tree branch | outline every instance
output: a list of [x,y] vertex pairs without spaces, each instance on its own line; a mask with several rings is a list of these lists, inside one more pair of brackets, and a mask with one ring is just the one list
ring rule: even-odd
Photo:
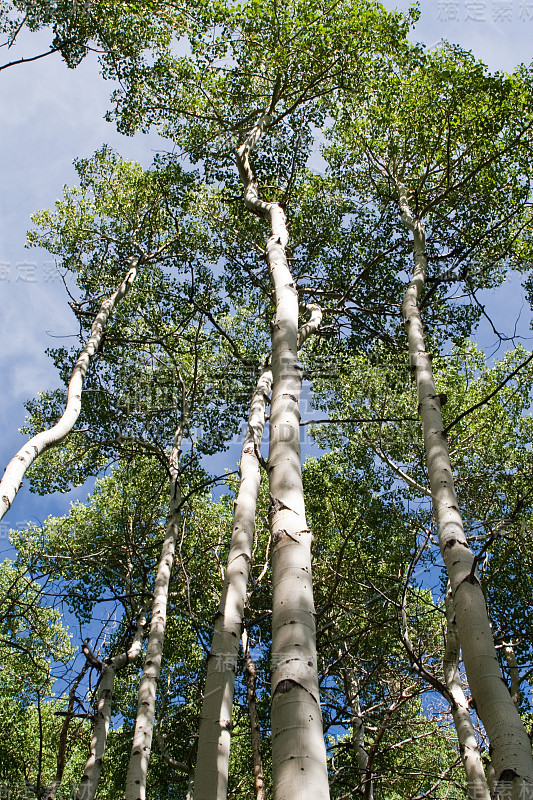
[[532,353],[501,382],[496,387],[487,397],[470,407],[463,412],[451,423],[443,430],[443,434],[445,435],[466,416],[481,407],[487,403],[522,369],[533,360],[533,353]]

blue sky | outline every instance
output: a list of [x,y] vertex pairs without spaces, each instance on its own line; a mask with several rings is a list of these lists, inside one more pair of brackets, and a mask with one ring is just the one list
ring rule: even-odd
[[[32,211],[51,206],[62,194],[62,185],[76,183],[72,159],[89,156],[106,141],[124,156],[148,165],[160,144],[155,135],[127,138],[119,135],[103,120],[111,87],[99,77],[96,59],[90,55],[75,71],[68,70],[57,53],[39,61],[4,70],[0,76],[0,94],[3,111],[0,151],[3,185],[0,194],[0,292],[3,300],[0,321],[1,430],[0,459],[4,466],[24,441],[18,431],[25,418],[24,401],[58,382],[44,350],[76,332],[76,325],[50,256],[44,252],[25,249],[25,235]],[[510,71],[520,62],[529,63],[533,56],[533,0],[422,0],[422,18],[413,37],[433,47],[442,37],[470,49],[494,70]],[[7,526],[20,527],[28,520],[41,521],[50,513],[66,513],[71,499],[87,496],[86,487],[69,494],[42,499],[22,489],[0,529],[0,551],[6,547]],[[518,282],[511,282],[498,290],[498,298],[488,299],[496,323],[510,333],[522,307],[519,329],[524,336],[529,336],[529,306],[522,301]],[[48,48],[49,35],[45,33],[24,36],[9,55],[1,49],[0,64],[12,57],[30,56]],[[387,1],[386,7],[408,8],[409,3]],[[485,331],[483,341],[490,348],[490,336]]]
[[[25,419],[24,401],[44,389],[59,385],[44,349],[68,341],[56,338],[75,334],[76,325],[52,258],[45,251],[25,249],[25,232],[31,225],[30,216],[33,211],[51,206],[63,194],[63,185],[77,182],[72,159],[89,156],[106,141],[126,157],[150,165],[158,137],[141,135],[131,138],[120,136],[104,119],[111,87],[99,77],[96,59],[92,54],[75,70],[68,70],[59,56],[55,54],[36,62],[15,66],[1,73],[0,90],[4,121],[0,145],[3,181],[0,218],[0,291],[2,298],[2,313],[0,321],[0,371],[2,390],[0,409],[0,460],[5,466],[24,440],[18,431]],[[41,521],[51,513],[64,513],[74,497],[86,497],[86,488],[52,498],[40,498],[22,489],[3,522],[17,528],[26,520]],[[16,58],[42,52],[48,48],[48,33],[25,36],[8,55],[2,50],[2,63],[16,50]],[[5,545],[6,529],[5,525],[0,531],[0,550]]]

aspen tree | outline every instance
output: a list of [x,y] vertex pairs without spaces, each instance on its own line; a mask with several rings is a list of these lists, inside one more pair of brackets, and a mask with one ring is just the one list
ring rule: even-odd
[[60,788],[64,773],[66,761],[68,741],[68,734],[74,708],[78,688],[88,668],[88,663],[85,663],[76,679],[74,681],[70,690],[69,695],[65,718],[60,732],[56,764],[56,773],[52,782],[45,790],[44,796],[44,800],[54,800]]
[[[375,51],[376,38],[405,33],[410,21],[400,14],[386,13],[376,2],[343,3],[341,8],[326,3],[318,9],[297,3],[284,9],[280,26],[276,9],[251,6],[242,11],[208,6],[200,13],[192,41],[194,59],[169,57],[158,62],[150,52],[146,71],[130,53],[120,68],[123,89],[136,74],[133,90],[135,97],[134,125],[149,126],[154,119],[153,98],[161,93],[145,90],[156,76],[158,83],[170,65],[178,79],[177,91],[172,90],[173,106],[170,127],[174,128],[181,114],[196,123],[188,108],[191,103],[198,118],[202,117],[201,105],[206,102],[209,112],[198,146],[196,133],[187,140],[187,125],[180,128],[192,155],[196,157],[207,139],[214,154],[208,164],[228,162],[228,150],[221,154],[210,140],[210,128],[215,127],[220,137],[220,114],[212,114],[211,89],[221,89],[219,64],[221,53],[235,49],[234,62],[238,64],[236,83],[231,74],[224,79],[228,86],[237,87],[228,106],[229,129],[245,132],[258,113],[250,110],[250,96],[257,95],[255,69],[263,73],[259,79],[260,93],[268,95],[272,85],[284,92],[280,121],[286,120],[281,136],[281,162],[298,169],[305,163],[313,128],[327,112],[318,101],[348,81],[357,83],[360,75],[369,71],[368,56]],[[297,361],[298,296],[286,259],[287,229],[283,209],[280,203],[263,203],[246,184],[246,206],[270,219],[273,234],[268,241],[267,252],[277,308],[273,334],[274,401],[272,407],[270,457],[271,516],[275,582],[275,607],[283,607],[288,619],[275,612],[274,685],[273,717],[281,727],[275,738],[277,751],[278,793],[280,798],[294,791],[295,775],[286,780],[285,770],[296,773],[302,795],[312,786],[322,798],[328,796],[326,764],[319,703],[310,565],[311,532],[307,528],[301,483],[298,404],[303,370]],[[292,738],[285,725],[292,706],[298,707],[303,729],[313,733],[300,743],[298,764],[291,765],[287,750]],[[272,51],[256,45],[254,36],[247,35],[262,27],[276,43]],[[133,123],[127,96],[118,100],[123,131]],[[249,173],[248,152],[252,145],[250,138],[239,151],[239,172]],[[290,609],[288,586],[293,579],[302,585],[294,610]],[[240,74],[242,64],[255,65],[243,81]],[[213,25],[222,27],[224,35],[215,40],[211,35]],[[291,64],[286,69],[286,40],[290,42]],[[295,111],[308,105],[302,121],[295,118]],[[144,768],[130,766],[139,781]],[[139,116],[139,109],[148,99],[149,108]],[[222,128],[226,146],[228,125],[223,121]],[[358,46],[352,55],[355,25]],[[290,153],[285,141],[291,142],[296,152]],[[311,716],[312,725],[302,722]],[[232,28],[242,35],[232,36]],[[130,776],[128,792],[133,792]],[[158,102],[158,111],[166,105]]]
[[160,672],[167,617],[167,603],[170,579],[178,536],[182,498],[179,482],[180,474],[179,464],[183,435],[187,417],[186,398],[182,397],[180,423],[176,430],[169,462],[170,479],[169,484],[169,513],[166,525],[166,530],[154,583],[153,599],[149,634],[143,672],[139,685],[137,713],[130,758],[127,771],[124,796],[126,800],[144,800],[146,796],[146,782],[154,729],[157,686]]
[[519,707],[520,699],[520,682],[519,671],[514,648],[512,644],[504,644],[503,649],[505,659],[507,663],[510,675],[510,684],[511,697],[517,708]]
[[247,696],[248,712],[250,716],[250,730],[253,761],[254,778],[255,800],[266,800],[267,797],[263,777],[263,763],[261,745],[260,720],[257,708],[257,697],[256,693],[257,681],[257,672],[254,660],[250,652],[250,644],[248,635],[246,629],[243,629],[242,641],[245,663]]
[[[271,505],[270,514],[275,589],[274,602],[273,693],[274,773],[276,800],[327,797],[327,775],[318,697],[315,633],[309,557],[312,537],[306,522],[301,486],[298,404],[302,373],[297,360],[298,296],[285,253],[288,236],[283,204],[262,199],[248,156],[265,129],[273,122],[275,100],[238,152],[239,170],[245,189],[245,203],[249,209],[270,222],[272,234],[265,249],[277,306],[273,329],[273,370],[274,392],[271,421],[270,470]],[[336,103],[341,89],[351,93],[359,75],[348,55],[361,34],[329,25],[335,4],[315,9],[300,3],[279,10],[287,16],[303,14],[297,35],[286,20],[278,27],[278,7],[274,5],[274,14],[264,13],[265,5],[255,4],[246,29],[239,28],[235,18],[248,14],[248,8],[240,5],[219,40],[212,33],[220,21],[209,18],[209,31],[202,15],[212,13],[203,7],[196,26],[208,43],[206,51],[196,50],[179,65],[176,86],[163,71],[172,58],[158,60],[149,53],[146,64],[156,64],[152,74],[133,59],[119,67],[126,81],[132,76],[132,103],[121,121],[124,130],[130,125],[149,125],[163,109],[170,109],[170,127],[185,131],[183,140],[196,158],[210,157],[207,173],[220,167],[223,181],[225,164],[229,163],[228,147],[223,154],[217,148],[229,132],[246,131],[259,112],[271,85],[283,86],[285,104],[277,118],[291,120],[279,138],[282,143],[290,142],[295,151],[295,161],[305,162],[305,148],[294,144],[305,125],[296,119],[295,110],[306,104],[314,105],[309,117],[314,125],[321,124],[330,104],[318,109],[317,97],[331,95]],[[160,666],[168,580],[176,538],[176,526],[166,533],[164,560],[157,577],[152,620],[153,631],[143,680],[127,793],[128,798],[143,798],[146,791],[146,772],[154,722],[155,687]],[[418,305],[425,282],[425,263],[421,265],[422,276],[416,272],[404,305],[409,324],[414,328],[421,322]],[[463,605],[463,619],[468,617],[466,606],[467,583],[477,589],[472,553],[469,561],[462,559],[463,572],[455,582],[455,600]],[[434,393],[423,414],[431,416],[431,436],[444,433],[436,424],[439,401]],[[456,532],[443,546],[444,555],[455,547],[462,557],[464,542]],[[210,775],[211,782],[226,774],[227,747],[224,743],[224,757]],[[382,290],[381,274],[375,274],[366,263],[362,269],[370,275],[369,284]],[[225,713],[215,718],[215,727],[231,720],[231,704],[225,696]],[[425,369],[425,342],[420,339],[421,350],[416,350],[417,369]],[[468,163],[472,141],[459,153],[459,162]],[[412,222],[413,236],[418,220],[406,205],[402,210]],[[423,183],[429,181],[433,168],[423,162]],[[359,3],[357,7],[362,17],[374,4]],[[443,188],[450,174],[436,171]],[[370,41],[371,49],[382,46],[378,35]],[[265,163],[272,164],[272,149],[266,148]],[[220,734],[229,747],[229,732],[226,726]],[[353,7],[347,3],[340,4],[341,16]],[[415,257],[426,258],[415,240]],[[218,137],[212,158],[205,152]],[[216,60],[225,62],[222,70],[211,69]],[[467,626],[464,630],[474,640],[478,632]],[[310,290],[321,291],[315,274]],[[437,449],[432,439],[427,447],[429,456]],[[182,127],[181,111],[187,121],[193,120],[187,135],[187,122]],[[365,795],[372,793],[372,781],[366,780]],[[236,624],[235,619],[230,647],[235,648]],[[291,160],[288,146],[280,164]],[[361,61],[365,69],[367,52],[362,47]],[[364,765],[359,735],[359,766]],[[352,288],[348,289],[337,293],[345,300]],[[372,759],[379,753],[380,740],[372,751]],[[392,253],[402,238],[401,233],[391,246]],[[384,324],[373,329],[384,337]],[[384,461],[391,467],[395,463],[384,453]],[[503,784],[510,776],[506,769],[501,775]],[[176,508],[171,497],[170,522]],[[224,37],[237,45],[225,48]],[[354,702],[351,715],[361,716]],[[398,466],[395,474],[404,478],[405,472]],[[415,488],[425,490],[419,482],[410,483]],[[481,614],[481,602],[476,594],[477,609]],[[149,104],[149,112],[145,117],[143,103]],[[384,737],[387,719],[379,730]],[[389,187],[379,184],[379,190],[385,193]],[[349,683],[357,682],[357,674],[352,675]],[[530,787],[514,782],[520,790]],[[490,135],[498,136],[497,125]],[[524,756],[523,736],[519,743]],[[381,458],[381,441],[376,451]],[[398,692],[405,691],[398,680]],[[367,315],[366,302],[361,316]],[[405,104],[409,116],[412,106]],[[313,50],[314,41],[321,45]],[[311,30],[307,39],[303,32]]]
[[100,347],[108,319],[116,305],[128,292],[136,277],[140,259],[133,256],[130,260],[130,267],[118,289],[102,303],[92,325],[90,337],[73,368],[68,387],[67,403],[62,418],[50,429],[36,434],[21,448],[8,464],[0,483],[0,519],[7,513],[12,504],[27,470],[40,454],[62,442],[72,430],[80,414],[83,383],[93,357]]
[[[252,562],[256,509],[261,477],[259,454],[266,417],[266,408],[272,385],[272,372],[269,366],[264,366],[251,401],[250,412],[240,460],[240,484],[236,499],[230,549],[209,656],[202,712],[200,721],[195,788],[195,800],[224,800],[227,795],[227,788],[232,720],[232,711],[235,677],[248,583]],[[298,331],[298,348],[319,327],[322,316],[319,306],[309,305],[305,309],[311,317]]]
[[366,776],[368,763],[368,754],[365,748],[365,726],[360,704],[358,680],[355,671],[351,668],[345,668],[343,671],[343,678],[346,696],[349,706],[352,725],[352,743],[362,782],[364,796],[369,800],[373,800],[374,796],[372,781],[369,781],[367,786]]
[[446,646],[443,661],[443,668],[446,684],[452,700],[451,709],[458,739],[461,756],[466,774],[468,795],[471,800],[490,800],[490,793],[482,762],[481,755],[470,713],[469,705],[462,686],[459,670],[460,647],[454,610],[453,599],[450,586],[448,586],[445,602],[447,624],[446,631]]
[[[449,578],[458,632],[468,681],[479,714],[491,743],[493,764],[502,796],[516,798],[533,793],[533,760],[530,741],[501,674],[484,597],[475,569],[475,560],[465,535],[455,490],[452,470],[441,412],[441,401],[435,387],[430,355],[427,351],[418,303],[425,283],[427,267],[424,227],[411,211],[406,188],[401,183],[398,187],[400,195],[399,206],[402,220],[413,236],[414,272],[403,301],[402,310],[408,335],[410,363],[415,373],[425,452],[440,547]],[[512,795],[508,793],[507,783],[512,786]]]
[[249,418],[240,460],[240,484],[236,499],[230,549],[207,665],[207,672],[199,730],[198,752],[194,786],[195,800],[225,800],[227,792],[232,716],[235,677],[252,556],[255,528],[256,507],[261,477],[261,466],[257,455],[261,444],[272,381],[272,370],[266,365],[262,370],[251,401]]
[[[129,458],[141,450],[151,454],[168,468],[168,450],[161,444],[176,416],[174,388],[176,372],[182,389],[183,404],[190,395],[195,401],[190,412],[195,425],[206,419],[206,430],[195,435],[183,418],[170,455],[171,495],[166,537],[156,582],[145,672],[141,681],[139,707],[128,781],[128,792],[144,792],[154,724],[154,703],[164,633],[168,582],[176,545],[180,505],[178,451],[183,435],[195,438],[186,462],[192,478],[196,472],[204,474],[198,466],[198,452],[213,452],[236,425],[235,414],[241,403],[232,399],[225,409],[224,420],[209,414],[209,407],[217,396],[205,384],[212,379],[216,358],[227,361],[228,351],[224,338],[221,344],[213,331],[205,329],[205,321],[213,309],[211,274],[202,257],[196,264],[194,249],[190,248],[187,266],[196,292],[192,300],[202,299],[202,307],[198,311],[191,300],[191,291],[185,280],[172,281],[161,269],[143,276],[144,283],[139,291],[141,303],[135,304],[116,320],[105,357],[98,365],[116,388],[106,409],[100,404],[88,408],[88,414],[95,413],[95,430],[101,423],[109,438],[102,443],[104,448],[113,447]],[[117,219],[109,212],[110,220],[102,239],[109,228],[122,233],[121,226],[138,224],[139,234],[163,243],[156,253],[175,241],[176,211],[165,195],[165,203],[150,205],[148,214],[141,202],[133,203],[140,220],[120,214],[121,209],[116,209]],[[64,216],[58,215],[47,222],[52,246],[57,242],[70,254],[68,235],[98,263],[98,252],[91,236],[95,224],[87,224],[88,236],[79,243],[72,225],[63,237]],[[170,180],[166,183],[159,172],[153,183],[159,192],[157,199],[167,190],[175,202],[181,202],[181,170],[171,170]],[[85,166],[91,177],[109,168],[105,152]],[[137,165],[125,165],[126,175],[132,171],[143,189],[144,174]],[[137,346],[132,350],[127,342],[133,334]],[[202,237],[189,239],[200,247],[203,243]],[[164,298],[164,317],[161,313],[160,298]],[[190,336],[192,318],[198,321]],[[98,445],[91,432],[91,446]],[[141,378],[142,384],[136,386],[134,378]],[[188,388],[179,372],[182,367]],[[94,277],[87,269],[83,277]],[[190,185],[190,177],[185,175],[186,185]],[[169,259],[177,257],[175,249]],[[170,374],[168,364],[174,365]],[[83,212],[88,204],[81,204]]]
[[[529,85],[523,74],[512,76],[491,75],[468,53],[446,45],[431,55],[414,50],[412,60],[385,76],[359,115],[341,120],[343,148],[331,153],[338,169],[355,189],[355,194],[372,191],[383,218],[399,211],[402,228],[411,232],[414,261],[413,275],[403,299],[402,309],[409,345],[410,365],[415,374],[426,458],[441,551],[451,584],[457,625],[469,685],[493,749],[498,791],[531,792],[533,765],[530,742],[502,679],[483,593],[475,571],[476,561],[465,536],[454,485],[441,408],[447,398],[437,394],[421,322],[422,303],[436,339],[468,334],[480,312],[475,291],[498,284],[502,277],[495,265],[523,267],[527,250],[528,202],[532,170],[526,153],[532,125],[528,102]],[[454,311],[444,301],[444,287],[461,282],[475,301]],[[397,275],[405,269],[401,226],[391,250],[398,250]],[[432,233],[427,245],[438,266],[433,275],[427,276],[426,223]],[[439,274],[440,258],[445,264],[450,257],[454,268]],[[347,156],[346,143],[353,144],[352,154]]]
[[139,616],[133,641],[128,650],[113,657],[104,660],[100,665],[101,673],[98,688],[98,697],[88,760],[78,789],[77,800],[94,800],[101,777],[112,711],[113,691],[117,672],[135,661],[140,656],[144,635],[144,629],[146,622],[146,616],[144,610]]
[[316,642],[311,565],[312,534],[307,525],[303,492],[300,455],[299,402],[303,369],[297,358],[298,336],[298,292],[288,266],[286,251],[288,236],[284,211],[279,204],[261,200],[257,181],[249,161],[249,155],[272,119],[271,115],[277,99],[274,92],[272,102],[237,152],[238,168],[244,188],[244,202],[247,208],[269,220],[271,230],[265,253],[274,292],[276,312],[272,327],[272,363],[273,385],[270,416],[269,465],[269,487],[270,493],[269,524],[271,533],[273,585],[271,708],[273,773],[275,800],[302,800],[309,796],[322,800],[329,798],[328,776],[318,686]]
[[[66,269],[81,273],[79,282],[90,298],[99,290],[96,274],[101,274],[102,266],[122,262],[124,250],[137,253],[127,259],[129,267],[117,289],[102,301],[92,323],[86,344],[77,358],[69,379],[66,405],[60,420],[48,430],[41,431],[32,437],[9,462],[0,485],[0,520],[11,506],[26,471],[43,452],[56,447],[68,437],[79,419],[82,407],[82,397],[90,366],[101,347],[110,326],[110,319],[132,287],[145,277],[146,267],[159,261],[178,240],[176,220],[167,210],[161,211],[160,206],[166,185],[172,181],[179,186],[181,172],[173,167],[143,171],[139,165],[125,162],[105,146],[90,159],[81,159],[75,162],[82,189],[65,189],[65,201],[57,201],[55,213],[38,212],[32,217],[43,233],[31,230],[27,237],[31,244],[43,245],[56,256],[60,256]],[[154,216],[159,227],[154,231]],[[75,303],[70,306],[75,310],[79,310]],[[88,254],[88,265],[83,261]]]

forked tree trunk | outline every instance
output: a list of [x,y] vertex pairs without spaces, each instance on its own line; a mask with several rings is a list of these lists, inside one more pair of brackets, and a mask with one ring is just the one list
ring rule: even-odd
[[[264,367],[252,397],[249,418],[240,461],[240,484],[234,507],[234,519],[226,572],[217,614],[208,662],[203,704],[199,730],[198,750],[194,792],[196,800],[223,800],[227,797],[232,711],[236,670],[254,541],[256,508],[261,478],[259,457],[272,381],[272,370]],[[298,334],[298,348],[319,327],[322,315],[318,306],[310,305],[305,308],[310,315],[309,321],[300,327]]]
[[167,616],[167,604],[170,579],[178,536],[181,505],[181,494],[179,484],[179,463],[185,414],[183,414],[181,424],[175,435],[170,461],[170,502],[165,535],[154,585],[152,612],[143,672],[139,685],[137,714],[131,753],[126,776],[125,800],[145,800],[148,767],[151,751],[154,727],[157,686],[160,672]]
[[129,258],[130,268],[118,289],[102,303],[92,325],[90,338],[79,356],[71,374],[65,410],[59,421],[51,428],[35,435],[20,449],[7,465],[0,484],[0,520],[4,516],[11,506],[18,491],[26,471],[40,454],[48,449],[57,445],[71,432],[80,414],[83,383],[92,358],[100,346],[108,319],[116,305],[128,292],[136,277],[139,261],[136,257]]
[[103,662],[98,690],[98,698],[89,755],[78,790],[76,800],[93,800],[101,778],[108,733],[112,712],[113,691],[116,674],[120,670],[137,659],[141,651],[146,620],[146,616],[143,611],[138,619],[135,635],[130,648],[126,651]]
[[273,390],[270,419],[269,477],[270,497],[269,520],[271,534],[273,585],[271,708],[274,800],[327,800],[329,796],[327,765],[318,687],[315,616],[311,570],[312,534],[307,525],[301,475],[299,402],[303,371],[297,357],[298,321],[298,293],[289,269],[285,249],[288,239],[285,215],[279,204],[260,200],[257,183],[248,157],[271,118],[267,111],[238,150],[238,167],[244,187],[244,201],[247,208],[268,220],[272,231],[266,246],[266,257],[273,287],[276,310],[272,331],[272,356]]
[[468,797],[472,800],[490,800],[490,792],[482,763],[481,754],[470,715],[469,705],[464,693],[459,672],[459,660],[460,648],[451,590],[449,586],[445,601],[447,623],[446,644],[443,662],[443,671],[446,684],[452,699],[451,710],[457,734],[461,756],[467,780],[467,787]]
[[402,309],[408,336],[411,368],[415,371],[426,458],[440,547],[450,582],[458,631],[468,683],[492,748],[492,759],[498,783],[496,790],[501,798],[529,800],[533,797],[533,761],[530,741],[501,674],[483,593],[475,571],[474,557],[466,538],[456,496],[448,447],[442,420],[440,400],[435,388],[430,356],[427,352],[418,303],[425,284],[427,262],[423,225],[411,213],[405,188],[400,185],[400,211],[403,222],[414,235],[414,272],[402,305]]

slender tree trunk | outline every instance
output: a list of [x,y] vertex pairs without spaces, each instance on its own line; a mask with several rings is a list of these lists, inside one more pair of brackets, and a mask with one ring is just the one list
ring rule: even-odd
[[245,661],[248,711],[250,719],[251,743],[253,760],[254,778],[254,787],[256,800],[266,800],[266,792],[264,783],[260,725],[259,716],[257,710],[256,685],[257,681],[257,670],[249,649],[249,639],[246,630],[243,630],[242,641]]
[[35,435],[16,453],[7,466],[0,484],[0,518],[1,520],[12,504],[27,470],[33,462],[41,453],[58,444],[72,431],[81,411],[81,397],[83,389],[83,382],[92,358],[100,346],[108,319],[116,305],[128,292],[136,277],[139,261],[135,256],[129,259],[130,267],[118,289],[103,302],[91,328],[91,334],[87,344],[80,354],[71,374],[65,411],[58,422],[51,428]]
[[418,303],[425,283],[427,260],[425,252],[425,236],[422,224],[410,211],[405,188],[400,186],[400,209],[403,222],[414,234],[414,273],[405,295],[402,307],[409,343],[410,363],[416,374],[419,405],[423,428],[423,437],[440,547],[450,582],[458,631],[468,683],[492,747],[492,757],[501,798],[533,798],[533,761],[530,741],[502,677],[498,662],[484,597],[475,570],[474,556],[467,542],[456,496],[448,447],[442,420],[440,400],[435,388],[430,355],[427,353]]
[[[497,782],[493,764],[489,753],[486,763],[486,771],[488,783],[490,790],[491,794],[491,798],[493,798],[495,793],[496,785]],[[529,799],[526,795],[526,800],[530,800]]]
[[512,699],[516,707],[519,708],[520,698],[520,678],[518,665],[515,654],[514,648],[512,644],[506,644],[503,648],[503,653],[508,665],[509,669],[511,685],[510,690]]
[[175,434],[170,461],[170,500],[166,531],[154,585],[152,613],[144,667],[139,687],[137,713],[131,753],[126,776],[125,800],[145,800],[148,767],[153,737],[157,688],[161,664],[167,616],[167,606],[169,586],[177,539],[181,505],[181,494],[179,486],[179,461],[185,416],[183,410],[181,423]]
[[490,793],[482,763],[481,755],[471,718],[468,703],[462,687],[459,671],[459,657],[460,647],[454,610],[452,593],[449,586],[445,600],[447,623],[446,645],[443,662],[443,668],[445,681],[453,702],[451,706],[452,715],[457,733],[460,751],[466,775],[468,796],[472,800],[490,800]]
[[171,681],[170,674],[167,679],[167,691],[162,701],[157,722],[154,727],[154,735],[160,752],[166,764],[172,769],[188,775],[189,779],[189,787],[192,787],[194,780],[194,770],[191,764],[192,760],[190,757],[187,763],[183,762],[179,762],[172,758],[168,752],[166,744],[165,738],[161,732],[160,727],[167,709]]
[[271,705],[274,800],[327,800],[329,796],[327,765],[318,687],[315,616],[311,570],[311,547],[313,537],[306,520],[301,471],[299,415],[302,369],[297,357],[298,321],[298,293],[289,269],[285,249],[288,237],[284,211],[277,203],[268,203],[260,199],[257,182],[249,162],[249,154],[270,121],[270,113],[266,112],[237,153],[239,170],[244,187],[244,199],[246,207],[270,221],[271,231],[266,248],[266,256],[273,288],[276,312],[272,330],[272,358],[273,388],[270,421],[269,475],[270,497],[269,519],[272,547],[273,589]]
[[373,800],[373,787],[372,780],[369,781],[369,786],[366,786],[368,761],[368,754],[364,745],[365,728],[360,706],[359,689],[357,678],[353,669],[347,668],[343,670],[343,678],[346,697],[349,705],[352,722],[352,741],[354,753],[356,758],[360,773],[364,796],[369,800]]
[[44,795],[44,800],[54,800],[60,787],[63,776],[66,759],[66,753],[69,727],[73,717],[74,706],[76,698],[76,693],[79,685],[88,668],[86,663],[72,685],[69,695],[69,700],[66,711],[65,718],[61,730],[59,738],[58,752],[56,762],[56,774],[50,786],[46,788]]
[[101,676],[98,688],[98,698],[89,755],[79,787],[76,800],[93,800],[101,778],[108,733],[112,712],[112,706],[114,683],[117,672],[137,659],[140,654],[143,640],[146,621],[146,615],[144,610],[138,618],[136,632],[131,647],[126,651],[105,661],[102,665]]
[[234,507],[234,521],[226,571],[208,660],[207,673],[199,732],[198,750],[194,789],[195,800],[225,800],[227,793],[230,745],[235,677],[252,556],[255,528],[256,507],[261,477],[261,468],[258,458],[266,417],[266,406],[270,395],[272,376],[271,368],[264,368],[252,398],[247,428],[240,461],[240,484]]

